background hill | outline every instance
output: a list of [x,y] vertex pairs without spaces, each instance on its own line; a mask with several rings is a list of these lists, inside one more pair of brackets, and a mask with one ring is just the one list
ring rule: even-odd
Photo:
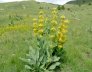
[[69,3],[74,4],[83,4],[92,2],[92,0],[77,0],[73,1],[69,2]]

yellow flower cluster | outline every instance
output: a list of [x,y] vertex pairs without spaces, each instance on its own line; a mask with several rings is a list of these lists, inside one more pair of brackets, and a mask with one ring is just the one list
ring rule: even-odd
[[44,15],[43,17],[44,12],[42,11],[40,11],[39,14],[38,22],[37,23],[37,19],[33,19],[33,30],[34,36],[38,36],[37,35],[40,37],[44,36],[43,35],[44,29],[43,30],[44,24]]
[[50,47],[52,48],[56,45],[54,44],[56,35],[57,25],[58,24],[57,21],[57,13],[58,13],[56,8],[53,8],[52,11],[51,23],[50,27],[51,25],[50,30],[50,36],[51,42]]
[[68,25],[66,25],[70,22],[69,21],[65,19],[65,16],[61,16],[61,23],[59,28],[58,37],[57,35],[58,39],[58,48],[63,48],[63,45],[66,40],[66,36],[67,30]]
[[44,14],[43,16],[44,12],[42,11],[40,11],[39,14],[39,20],[38,24],[39,22],[38,27],[38,32],[40,37],[44,36],[43,35],[44,29],[43,30],[44,24]]
[[35,37],[37,34],[38,28],[37,23],[37,19],[35,17],[33,20],[33,32]]
[[51,34],[50,37],[52,41],[55,37],[56,28],[57,24],[57,10],[58,9],[54,8],[52,10],[52,16],[51,25],[50,34]]
[[50,40],[50,44],[49,42],[51,48],[56,47],[54,46],[58,46],[58,48],[63,48],[63,44],[65,43],[66,39],[66,33],[69,31],[67,30],[69,21],[66,19],[64,15],[62,16],[61,16],[60,20],[60,24],[58,24],[59,19],[58,21],[57,19],[58,15],[56,14],[58,13],[56,8],[53,8],[52,13],[52,17],[50,23],[51,24],[47,23],[49,24],[45,23],[45,19],[43,14],[45,13],[42,11],[39,12],[39,15],[38,20],[34,19],[32,20],[34,21],[33,24],[33,30],[35,35],[38,35],[36,36],[41,38],[42,36],[44,39],[43,34],[47,35],[44,37],[48,40]]
[[18,25],[9,26],[1,27],[0,30],[0,35],[6,32],[13,31],[17,31],[15,30],[22,31],[26,31],[31,29],[31,25],[26,24],[28,25],[22,24]]

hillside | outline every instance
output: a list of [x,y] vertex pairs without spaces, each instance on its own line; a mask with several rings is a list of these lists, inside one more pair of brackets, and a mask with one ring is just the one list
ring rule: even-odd
[[[57,15],[64,15],[70,20],[68,36],[67,35],[68,39],[64,46],[64,50],[66,51],[67,60],[66,62],[62,64],[62,68],[60,72],[92,72],[92,5],[89,5],[88,3],[84,4],[81,7],[75,4],[66,4],[65,6],[65,10],[59,10],[59,14]],[[0,36],[0,72],[27,72],[24,69],[23,63],[19,60],[19,57],[25,57],[25,55],[28,51],[29,47],[31,43],[30,41],[31,39],[31,34],[30,30],[24,32],[22,31],[10,31],[6,32],[1,35]],[[9,16],[18,15],[18,16],[23,18],[24,19],[29,17],[29,19],[25,20],[25,24],[29,24],[30,25],[32,24],[32,20],[33,18],[38,16],[38,13],[40,10],[41,7],[49,17],[51,10],[53,7],[57,7],[57,5],[48,4],[44,3],[39,3],[32,1],[28,1],[30,2],[24,2],[12,3],[8,3],[0,4],[0,28],[2,28],[4,26],[9,26],[11,22],[11,19],[10,21]],[[13,24],[21,24],[24,22],[17,21]],[[92,0],[88,0],[90,1]]]

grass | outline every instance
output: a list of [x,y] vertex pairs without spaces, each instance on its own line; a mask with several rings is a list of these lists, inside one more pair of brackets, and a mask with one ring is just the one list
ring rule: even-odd
[[[62,71],[60,72],[92,72],[92,38],[92,5],[84,4],[80,7],[76,5],[68,4],[66,4],[65,7],[66,8],[64,11],[59,11],[59,14],[64,14],[70,21],[69,28],[68,39],[64,47],[65,51],[66,51],[67,61],[62,66]],[[16,30],[18,31],[10,31],[6,32],[2,35],[0,37],[0,72],[27,72],[24,69],[22,62],[19,59],[19,57],[24,57],[25,55],[28,51],[28,49],[31,43],[30,44],[31,36],[31,32],[27,30],[28,31],[20,31]],[[25,18],[26,17],[29,15],[30,15],[30,19],[26,21],[25,20],[25,24],[29,24],[33,23],[31,21],[33,17],[36,17],[40,7],[44,7],[43,8],[48,15],[46,16],[49,16],[50,12],[52,8],[52,7],[56,7],[56,5],[47,4],[43,3],[40,4],[35,2],[21,2],[19,3],[14,3],[0,4],[0,9],[4,9],[5,10],[0,10],[0,27],[4,26],[8,26],[10,24],[9,15],[16,14]],[[20,21],[16,22],[16,23],[20,24],[21,23]],[[24,10],[23,8],[23,4],[26,8]],[[70,8],[70,11],[68,10],[67,9],[68,8]]]

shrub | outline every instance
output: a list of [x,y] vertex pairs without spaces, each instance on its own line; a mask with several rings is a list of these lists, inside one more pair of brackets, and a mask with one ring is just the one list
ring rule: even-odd
[[90,5],[91,5],[91,3],[87,4]]
[[65,6],[63,4],[61,7],[62,10],[65,10]]
[[58,21],[61,23],[58,23],[57,18],[58,14],[57,16],[58,13],[56,8],[55,7],[52,11],[52,15],[51,20],[50,19],[48,23],[47,21],[49,20],[45,20],[44,12],[42,11],[39,12],[39,15],[38,20],[34,18],[33,21],[33,26],[32,37],[31,46],[29,52],[26,56],[28,57],[24,58],[21,58],[21,60],[25,62],[25,68],[29,70],[31,72],[51,72],[55,71],[56,67],[60,67],[60,64],[64,62],[64,53],[65,53],[63,49],[63,44],[65,43],[66,39],[67,28],[68,20],[64,17],[66,16],[61,16],[60,19],[62,20]]
[[59,10],[61,10],[61,6],[59,4],[57,8]]

